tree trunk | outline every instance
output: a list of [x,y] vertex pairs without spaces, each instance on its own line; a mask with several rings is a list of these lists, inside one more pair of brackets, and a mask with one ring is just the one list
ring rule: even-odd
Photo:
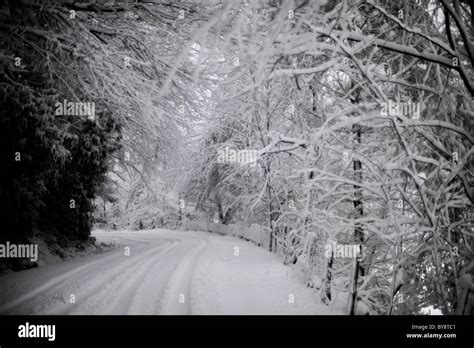
[[[358,286],[359,276],[362,277],[365,275],[365,270],[362,266],[358,258],[356,258],[354,264],[354,270],[352,280],[350,311],[350,315],[354,315],[356,307]],[[354,208],[354,218],[357,219],[363,216],[362,190],[359,185],[354,185],[355,190]],[[354,178],[357,183],[362,183],[362,163],[358,160],[354,159],[353,164]],[[355,227],[354,236],[355,243],[359,243],[362,244],[364,237],[363,230],[359,223],[356,223]],[[356,143],[361,144],[361,129],[360,125],[354,125],[353,130],[356,135]]]
[[322,295],[322,299],[323,303],[327,303],[331,301],[332,300],[331,291],[332,270],[332,267],[334,259],[334,249],[333,251],[331,247],[331,254],[327,262],[326,268],[326,272],[324,282],[324,286]]
[[269,252],[273,252],[274,236],[273,216],[272,209],[272,198],[271,191],[270,170],[270,163],[267,163],[266,169],[265,174],[266,172],[267,184],[267,191],[268,207],[268,211],[270,230]]

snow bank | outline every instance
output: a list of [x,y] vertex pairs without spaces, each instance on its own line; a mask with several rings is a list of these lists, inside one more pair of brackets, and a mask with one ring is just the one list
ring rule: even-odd
[[226,236],[213,236],[209,238],[208,246],[202,253],[196,264],[191,284],[191,302],[193,314],[218,315],[316,315],[341,315],[342,311],[329,307],[322,303],[315,291],[307,287],[293,276],[291,267],[281,264],[276,255],[244,241]]
[[249,226],[242,224],[231,224],[227,225],[202,221],[186,221],[183,228],[187,231],[203,231],[241,238],[268,249],[270,241],[269,231],[255,224]]

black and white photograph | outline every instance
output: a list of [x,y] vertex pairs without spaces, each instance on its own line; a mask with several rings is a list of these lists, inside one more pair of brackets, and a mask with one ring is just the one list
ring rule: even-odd
[[[43,337],[43,342],[55,341],[54,327],[34,327],[35,316],[249,316],[384,316],[473,316],[474,307],[474,2],[463,0],[1,0],[0,13],[0,317],[31,317],[18,327],[18,338]],[[431,331],[446,343],[457,335],[447,326],[445,331]],[[424,327],[412,325],[413,341],[423,341]]]

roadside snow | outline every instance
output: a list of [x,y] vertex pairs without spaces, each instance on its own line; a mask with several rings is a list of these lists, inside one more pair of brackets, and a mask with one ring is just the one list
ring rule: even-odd
[[342,314],[342,312],[332,310],[318,301],[316,293],[303,285],[300,281],[291,275],[293,273],[290,266],[286,266],[273,254],[248,242],[231,237],[211,236],[209,245],[202,254],[195,271],[191,289],[193,314],[316,314],[321,315]]

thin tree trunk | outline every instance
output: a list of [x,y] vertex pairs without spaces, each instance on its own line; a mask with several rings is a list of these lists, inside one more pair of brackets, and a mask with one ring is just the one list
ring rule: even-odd
[[266,172],[267,186],[268,211],[270,230],[270,231],[269,251],[273,253],[274,247],[273,249],[274,239],[274,228],[273,223],[272,202],[271,190],[270,171],[270,163],[267,163],[266,169],[265,172]]
[[334,249],[333,251],[331,247],[331,254],[327,262],[326,272],[324,284],[322,301],[325,303],[332,301],[331,290],[332,271],[332,267],[334,259]]
[[[352,280],[350,311],[350,316],[355,314],[357,298],[358,286],[359,277],[365,276],[365,271],[357,257],[354,263],[354,270]],[[362,190],[359,185],[354,185],[355,191],[354,208],[355,220],[363,216]],[[358,160],[354,159],[353,164],[354,175],[356,183],[362,183],[362,163]],[[355,243],[363,244],[364,238],[363,229],[359,223],[356,223],[355,227],[354,236]],[[354,125],[353,130],[356,135],[356,143],[361,144],[361,129],[360,125]]]

